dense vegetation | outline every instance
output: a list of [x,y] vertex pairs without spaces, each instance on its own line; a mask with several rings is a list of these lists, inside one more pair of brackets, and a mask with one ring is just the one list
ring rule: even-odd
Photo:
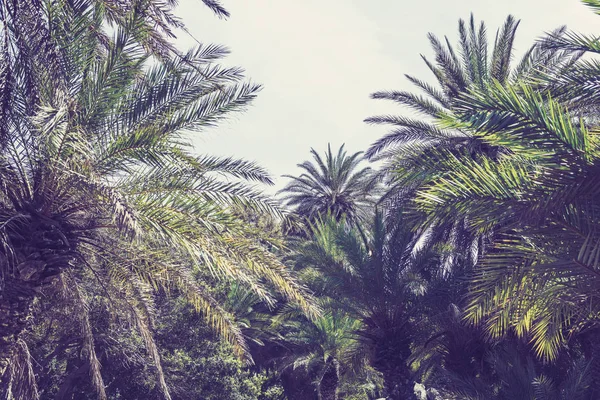
[[[267,172],[253,162],[197,154],[189,143],[192,135],[242,109],[252,101],[261,87],[247,83],[242,70],[218,65],[227,49],[212,44],[183,50],[170,43],[174,32],[185,28],[173,12],[176,2],[155,0],[1,0],[0,9],[0,394],[7,399],[238,399],[242,400],[347,399],[481,399],[590,400],[600,398],[600,269],[600,142],[597,137],[600,105],[600,38],[560,29],[535,42],[518,63],[513,62],[513,44],[519,22],[509,15],[490,46],[484,23],[459,20],[459,45],[429,35],[435,59],[423,59],[433,78],[406,76],[418,91],[380,91],[372,97],[399,103],[399,114],[368,117],[366,123],[390,125],[391,131],[363,152],[327,149],[323,156],[316,149],[274,199],[263,194],[253,185],[273,183]],[[226,18],[227,10],[216,0],[203,0],[207,11]],[[600,0],[584,0],[599,15]]]

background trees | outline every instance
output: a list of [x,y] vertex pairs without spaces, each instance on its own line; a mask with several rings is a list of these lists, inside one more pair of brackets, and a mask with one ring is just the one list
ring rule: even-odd
[[333,154],[329,144],[324,160],[313,148],[311,152],[314,162],[306,161],[298,165],[304,172],[299,176],[285,176],[292,179],[280,192],[286,205],[293,208],[295,212],[309,221],[313,222],[319,218],[331,214],[337,220],[345,219],[349,224],[357,223],[362,220],[368,219],[376,197],[376,181],[371,178],[371,167],[361,167],[360,164],[362,160],[361,151],[348,156],[343,144],[339,149],[337,154]]
[[[593,49],[594,38],[558,30],[532,47],[511,75],[509,64],[517,22],[509,17],[497,36],[494,49],[488,53],[483,26],[476,28],[474,21],[459,23],[460,53],[431,36],[437,64],[428,63],[442,89],[409,77],[429,98],[402,92],[378,93],[375,97],[395,100],[425,115],[423,119],[385,116],[370,118],[367,122],[393,124],[396,130],[375,144],[367,155],[387,161],[380,174],[391,187],[378,206],[385,210],[385,223],[397,228],[400,214],[409,214],[414,238],[407,246],[390,238],[393,247],[406,248],[410,262],[426,248],[437,254],[437,262],[421,277],[423,287],[427,287],[407,333],[411,361],[394,361],[394,367],[404,364],[421,371],[422,378],[433,384],[426,370],[441,379],[434,384],[457,396],[512,396],[525,392],[543,399],[544,380],[553,381],[554,396],[594,396],[596,386],[586,379],[586,368],[596,369],[590,352],[583,351],[580,340],[595,333],[595,296],[592,292],[598,247],[595,232],[596,165],[595,106],[592,93],[582,97],[585,88],[593,88],[594,58],[581,58],[581,53]],[[378,296],[373,292],[358,301],[360,289],[345,281],[333,270],[324,273],[341,287],[351,288],[348,299],[367,305]],[[335,245],[335,235],[316,232],[315,238],[322,248],[314,254],[344,254]],[[342,268],[366,282],[382,274],[371,264],[366,275],[349,266]],[[506,361],[522,370],[510,379],[502,366]],[[408,302],[396,299],[391,309],[397,313]],[[394,277],[374,285],[382,292]],[[418,319],[434,331],[426,332],[419,329]],[[562,379],[568,376],[576,376],[574,386]],[[346,235],[349,228],[337,225],[340,235]],[[468,377],[469,361],[478,365]],[[387,386],[386,395],[394,396],[394,387]],[[522,359],[514,349],[530,354]],[[562,75],[574,89],[569,93]],[[435,364],[440,370],[433,372],[426,367]],[[355,260],[360,251],[353,251],[350,260]],[[314,258],[309,265],[324,265]],[[390,352],[397,356],[403,352],[396,349]],[[378,254],[371,246],[369,256]],[[359,227],[362,237],[370,236]],[[576,89],[576,78],[582,87]]]

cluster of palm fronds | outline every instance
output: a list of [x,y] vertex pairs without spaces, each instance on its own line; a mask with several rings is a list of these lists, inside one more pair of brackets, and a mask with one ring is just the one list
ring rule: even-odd
[[[370,118],[366,122],[392,124],[394,131],[373,145],[367,153],[371,158],[385,160],[386,164],[381,173],[391,186],[390,203],[404,205],[416,221],[416,231],[425,233],[426,246],[442,246],[451,256],[465,274],[466,287],[459,304],[464,305],[464,316],[491,344],[510,339],[527,344],[523,351],[556,366],[568,353],[580,362],[596,365],[593,357],[573,354],[582,337],[597,331],[599,310],[597,300],[600,245],[598,230],[599,150],[597,136],[597,68],[598,38],[574,33],[561,27],[536,43],[514,70],[510,73],[511,51],[517,24],[510,16],[497,35],[493,50],[488,54],[484,25],[476,28],[472,17],[469,24],[459,23],[460,47],[458,54],[446,39],[446,45],[430,36],[437,62],[428,64],[442,88],[438,89],[412,77],[408,78],[426,93],[426,97],[402,92],[376,93],[374,97],[394,100],[424,114],[426,120],[387,116]],[[582,377],[577,385],[555,390],[559,398],[594,398],[590,380]],[[521,392],[540,398],[549,381],[548,376],[535,379],[535,386]],[[461,390],[462,395],[494,397],[482,387],[476,391]],[[445,354],[452,354],[447,342],[436,340],[425,345],[437,344]],[[588,5],[598,9],[599,4],[589,0]],[[502,396],[510,396],[508,389],[502,389]]]
[[[594,290],[598,265],[597,209],[598,143],[593,131],[595,118],[589,103],[582,104],[580,89],[593,91],[594,61],[580,59],[582,51],[594,52],[594,40],[559,30],[537,45],[542,49],[529,54],[559,53],[563,61],[550,64],[544,62],[544,70],[535,69],[510,83],[490,74],[493,79],[484,85],[471,85],[452,99],[451,108],[435,113],[434,127],[445,132],[459,132],[478,145],[474,147],[469,142],[437,141],[434,147],[425,138],[409,138],[402,134],[396,141],[400,143],[416,141],[417,150],[406,155],[404,150],[393,150],[394,170],[386,172],[394,179],[413,188],[411,203],[415,212],[422,216],[422,229],[449,229],[459,222],[469,236],[486,238],[488,247],[474,269],[470,291],[472,298],[467,311],[473,322],[485,324],[493,336],[503,335],[513,328],[521,336],[531,335],[537,354],[548,359],[554,358],[567,339],[567,333],[595,324],[597,311]],[[554,77],[571,76],[578,73],[581,87],[573,89],[570,98]],[[463,45],[463,55],[469,46]],[[574,115],[569,109],[578,110]]]

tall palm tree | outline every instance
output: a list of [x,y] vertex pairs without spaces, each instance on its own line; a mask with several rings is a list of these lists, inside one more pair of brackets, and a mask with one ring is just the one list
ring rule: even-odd
[[362,160],[361,151],[348,156],[343,144],[339,149],[337,154],[333,154],[329,144],[324,160],[313,148],[311,152],[314,162],[306,161],[298,165],[304,172],[299,176],[284,175],[292,180],[280,191],[286,204],[294,208],[297,213],[310,221],[314,221],[318,218],[329,213],[339,220],[343,218],[349,223],[355,223],[365,218],[373,204],[376,184],[370,177],[372,171],[370,167],[359,167]]
[[[270,179],[262,168],[245,161],[194,155],[188,141],[189,134],[216,123],[229,112],[241,109],[254,98],[259,86],[242,82],[240,69],[219,67],[212,62],[227,53],[220,46],[198,46],[187,53],[153,62],[142,38],[149,39],[144,13],[137,6],[127,10],[112,36],[104,33],[104,10],[93,2],[40,2],[48,14],[36,23],[51,33],[51,44],[39,48],[60,55],[60,63],[47,64],[41,55],[26,54],[27,47],[19,47],[22,37],[7,29],[0,49],[1,91],[3,98],[0,141],[0,264],[2,280],[0,304],[0,372],[3,387],[12,379],[5,373],[16,357],[25,353],[18,350],[21,335],[28,326],[34,303],[41,291],[65,289],[80,311],[82,331],[89,333],[86,300],[86,283],[96,279],[114,301],[124,302],[161,374],[159,358],[151,334],[151,312],[148,306],[152,288],[174,289],[184,294],[219,332],[238,345],[238,352],[244,352],[244,340],[227,312],[192,278],[194,268],[210,269],[216,276],[233,277],[248,285],[266,301],[273,303],[272,286],[307,310],[312,309],[302,288],[265,245],[278,246],[271,239],[236,216],[235,207],[247,207],[263,213],[282,214],[273,204],[243,181],[270,183]],[[105,397],[92,337],[87,335],[86,346],[95,386],[101,398]],[[159,382],[166,398],[170,396],[162,377]],[[19,20],[5,20],[21,29]],[[218,179],[223,173],[234,180],[225,181]],[[27,64],[16,63],[27,56]],[[5,1],[2,10],[11,9]]]
[[[511,332],[531,342],[537,355],[547,361],[554,360],[567,345],[572,346],[581,331],[597,327],[597,307],[598,201],[598,141],[593,133],[597,124],[596,104],[592,98],[596,76],[594,62],[580,56],[586,47],[594,52],[595,40],[561,30],[544,39],[533,52],[553,54],[557,62],[545,70],[535,69],[522,80],[504,82],[497,80],[482,85],[471,85],[468,92],[459,93],[452,100],[452,105],[432,121],[431,128],[444,133],[458,132],[478,143],[476,150],[463,144],[447,146],[442,142],[427,142],[398,156],[398,180],[412,184],[410,192],[414,197],[414,208],[423,219],[422,228],[434,226],[454,226],[458,220],[469,235],[493,238],[493,243],[475,268],[471,283],[467,312],[470,321],[483,326],[491,337],[501,337]],[[566,83],[570,79],[571,91]]]

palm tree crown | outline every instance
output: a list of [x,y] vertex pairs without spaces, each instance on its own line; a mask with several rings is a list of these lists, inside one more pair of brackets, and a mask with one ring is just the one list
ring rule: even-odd
[[[438,87],[412,76],[406,75],[407,79],[426,95],[424,96],[405,91],[381,91],[373,94],[371,98],[395,101],[426,117],[425,120],[387,115],[367,118],[366,123],[390,125],[394,128],[392,132],[375,142],[365,154],[369,159],[385,159],[394,163],[389,169],[406,166],[424,152],[436,147],[459,148],[469,151],[489,151],[472,135],[463,130],[442,128],[436,122],[453,109],[456,101],[459,97],[473,89],[485,90],[490,84],[511,85],[526,79],[532,79],[544,72],[561,70],[564,66],[563,52],[559,49],[537,43],[528,50],[516,66],[512,68],[513,46],[519,22],[512,16],[508,16],[502,28],[497,31],[495,40],[491,50],[487,40],[487,29],[482,21],[478,28],[472,14],[469,23],[459,19],[459,51],[457,52],[446,36],[443,41],[430,33],[428,37],[435,54],[435,64],[422,55],[425,63],[436,79]],[[565,29],[559,29],[552,33],[557,37],[562,37]]]
[[375,184],[370,178],[372,171],[370,167],[360,167],[361,159],[361,151],[348,156],[343,144],[334,156],[329,144],[324,160],[315,150],[311,149],[314,162],[306,161],[298,165],[304,172],[299,176],[285,175],[292,180],[280,191],[286,204],[295,208],[297,213],[311,221],[330,213],[338,220],[344,218],[350,223],[354,223],[364,218],[368,213],[368,206],[373,204]]
[[[478,27],[472,14],[468,22],[461,19],[458,26],[459,42],[458,52],[446,36],[443,41],[429,33],[429,39],[435,55],[435,63],[421,56],[438,83],[437,87],[407,74],[407,79],[423,92],[425,96],[405,91],[385,91],[373,93],[372,98],[392,100],[420,114],[422,118],[388,115],[369,117],[366,122],[372,124],[383,124],[393,126],[392,131],[371,145],[365,156],[372,160],[385,162],[377,175],[390,186],[383,198],[391,216],[398,209],[402,209],[418,188],[427,184],[438,176],[438,165],[434,162],[423,162],[423,160],[435,159],[442,152],[449,157],[459,157],[463,154],[496,158],[505,150],[501,145],[493,146],[468,130],[455,125],[445,124],[445,117],[457,109],[460,96],[474,90],[487,90],[490,84],[506,86],[525,79],[533,79],[542,67],[557,70],[563,67],[562,51],[534,44],[518,64],[512,69],[513,45],[519,23],[514,17],[508,16],[502,28],[497,31],[495,40],[491,49],[488,43],[486,25],[482,22]],[[430,224],[423,232],[424,245],[440,244],[446,250],[443,255],[440,271],[446,276],[460,268],[468,268],[475,264],[488,241],[486,237],[472,234],[466,228],[468,221],[460,220],[448,221],[445,225],[436,220],[430,220]],[[557,30],[554,34],[560,36],[564,30]]]

